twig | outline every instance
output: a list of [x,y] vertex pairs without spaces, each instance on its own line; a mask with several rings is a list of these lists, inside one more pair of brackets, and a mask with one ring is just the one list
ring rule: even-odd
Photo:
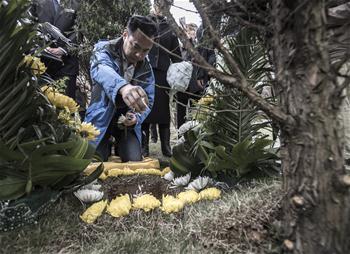
[[214,77],[221,82],[227,85],[230,85],[240,90],[257,106],[261,109],[269,116],[280,123],[286,124],[290,126],[295,124],[294,118],[284,113],[280,108],[269,103],[254,89],[248,85],[248,83],[243,74],[242,74],[234,60],[227,50],[222,44],[218,36],[215,32],[208,18],[205,14],[198,1],[193,0],[193,2],[208,27],[213,38],[217,42],[216,45],[221,53],[224,55],[225,60],[232,69],[232,73],[236,75],[240,80],[238,81],[234,76],[226,74],[216,69],[206,62],[206,61],[199,53],[190,42],[182,29],[177,24],[174,18],[171,14],[168,8],[166,8],[167,4],[165,0],[160,3],[162,3],[161,8],[163,12],[168,18],[169,23],[173,28],[185,47],[199,64],[203,68],[208,71],[210,75]]

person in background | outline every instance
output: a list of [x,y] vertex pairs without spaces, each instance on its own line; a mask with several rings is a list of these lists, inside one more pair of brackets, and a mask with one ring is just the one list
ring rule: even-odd
[[[185,32],[192,45],[195,46],[197,45],[197,34],[198,26],[194,23],[189,23],[184,25]],[[192,57],[186,49],[182,46],[181,48],[181,52],[182,58],[184,61],[192,61]]]
[[[33,0],[31,7],[30,12],[37,20],[38,23],[48,22],[58,28],[64,36],[68,38],[73,44],[76,44],[78,36],[74,28],[76,24],[77,10],[78,12],[80,4],[78,0],[73,0],[65,1],[64,5],[58,0]],[[77,89],[76,84],[76,79],[79,72],[79,64],[77,56],[71,53],[70,49],[62,45],[59,48],[56,44],[55,46],[44,49],[62,61],[61,63],[57,61],[53,64],[49,64],[47,72],[54,80],[58,80],[67,77],[65,82],[66,86],[65,94],[75,100],[76,98],[75,94]]]
[[[158,124],[159,130],[159,138],[160,138],[162,154],[168,157],[172,156],[170,144],[170,118],[169,97],[168,92],[170,87],[166,79],[168,69],[171,63],[182,61],[178,39],[168,23],[166,18],[162,14],[159,1],[155,0],[153,5],[154,9],[154,13],[150,15],[158,25],[159,36],[156,38],[154,46],[149,54],[150,61],[154,72],[156,85],[154,106],[150,114],[144,122],[142,128],[144,136],[143,137],[143,156],[149,156],[149,124]],[[159,44],[172,53],[166,51],[156,44]]]
[[[191,100],[199,100],[208,85],[210,78],[206,70],[195,65],[193,65],[192,76],[186,93],[180,92],[177,93],[177,129],[186,122],[186,110],[187,106]],[[190,23],[185,25],[186,33],[189,39],[196,48],[201,56],[206,60],[209,64],[214,65],[216,61],[215,51],[209,47],[207,42],[204,38],[204,30],[202,25],[197,29],[196,24]],[[186,49],[182,48],[182,56],[184,61],[193,61],[192,57]]]
[[109,140],[111,135],[117,140],[118,153],[123,162],[130,161],[142,161],[141,144],[141,124],[150,112],[153,104],[154,96],[154,78],[152,69],[150,63],[146,57],[153,45],[153,40],[157,32],[157,28],[155,24],[149,17],[141,16],[132,16],[129,20],[126,28],[122,36],[114,40],[108,41],[100,41],[95,45],[91,59],[91,67],[90,72],[93,83],[92,88],[91,101],[86,113],[85,121],[91,123],[101,132],[93,143],[97,147],[96,152],[101,155],[104,161],[107,161],[110,153],[110,147]]

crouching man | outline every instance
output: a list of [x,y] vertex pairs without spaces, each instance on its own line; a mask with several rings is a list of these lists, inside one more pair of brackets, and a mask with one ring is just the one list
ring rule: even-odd
[[157,33],[157,28],[153,21],[144,16],[132,16],[129,20],[122,37],[109,41],[100,41],[95,45],[91,60],[91,67],[90,72],[93,83],[92,89],[91,102],[87,110],[85,121],[92,123],[95,127],[99,129],[100,133],[94,142],[98,154],[107,162],[110,152],[109,139],[112,134],[118,143],[118,152],[123,162],[130,161],[138,161],[142,160],[141,146],[141,124],[149,113],[153,105],[155,84],[152,69],[146,56],[153,46],[153,39]]

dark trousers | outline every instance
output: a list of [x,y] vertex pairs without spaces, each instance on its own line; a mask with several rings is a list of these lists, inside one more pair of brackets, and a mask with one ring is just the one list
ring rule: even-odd
[[67,82],[66,80],[66,85],[65,94],[71,98],[75,100],[76,100],[76,93],[77,87],[76,82],[77,76],[75,75],[70,75],[72,76],[67,76],[68,78]]
[[66,95],[75,100],[76,98],[76,93],[77,87],[76,83],[77,77],[79,70],[79,63],[77,58],[75,57],[69,56],[65,56],[64,59],[64,65],[62,62],[51,60],[53,59],[42,57],[41,59],[45,64],[47,68],[47,69],[46,73],[50,75],[54,80],[58,80],[63,78],[66,77],[68,78],[65,82],[66,87],[65,92]]
[[[168,124],[158,124],[160,141],[161,141],[161,148],[163,155],[170,157],[172,153],[171,151],[170,142],[170,123]],[[144,156],[148,156],[149,152],[149,140],[150,124],[148,123],[143,123],[142,126],[143,137],[142,144],[143,152]]]
[[112,145],[110,141],[111,136],[113,136],[117,143],[118,154],[121,158],[122,162],[133,161],[142,161],[141,145],[139,141],[133,128],[130,128],[122,130],[117,127],[117,118],[113,118],[109,126],[105,135],[96,149],[96,152],[102,157],[103,161],[107,161],[111,153],[111,149]]

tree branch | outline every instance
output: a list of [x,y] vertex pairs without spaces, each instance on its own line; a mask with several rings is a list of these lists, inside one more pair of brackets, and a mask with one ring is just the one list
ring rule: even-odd
[[[166,0],[162,0],[161,8],[163,12],[168,18],[169,23],[173,28],[179,38],[198,64],[203,68],[209,72],[209,74],[224,84],[232,86],[242,91],[252,102],[255,105],[266,113],[270,117],[276,121],[285,125],[294,125],[295,121],[292,117],[284,113],[280,108],[269,103],[253,88],[249,85],[245,77],[241,72],[237,64],[228,51],[223,45],[212,27],[208,17],[204,12],[203,8],[196,6],[200,4],[195,0],[193,2],[203,19],[203,20],[209,29],[216,46],[223,55],[225,60],[231,71],[234,75],[229,75],[218,70],[206,62],[206,61],[199,53],[190,42],[182,29],[177,24],[174,18],[167,7],[167,3]],[[238,77],[238,81],[236,77]]]
[[210,21],[201,4],[198,0],[193,0],[192,2],[198,11],[203,21],[203,27],[207,27],[209,29],[209,33],[215,46],[216,46],[219,51],[223,56],[225,60],[228,64],[228,68],[229,68],[232,74],[237,74],[237,76],[240,80],[244,86],[247,85],[246,79],[240,70],[236,62],[232,57],[227,48],[222,45],[220,38],[212,26]]

